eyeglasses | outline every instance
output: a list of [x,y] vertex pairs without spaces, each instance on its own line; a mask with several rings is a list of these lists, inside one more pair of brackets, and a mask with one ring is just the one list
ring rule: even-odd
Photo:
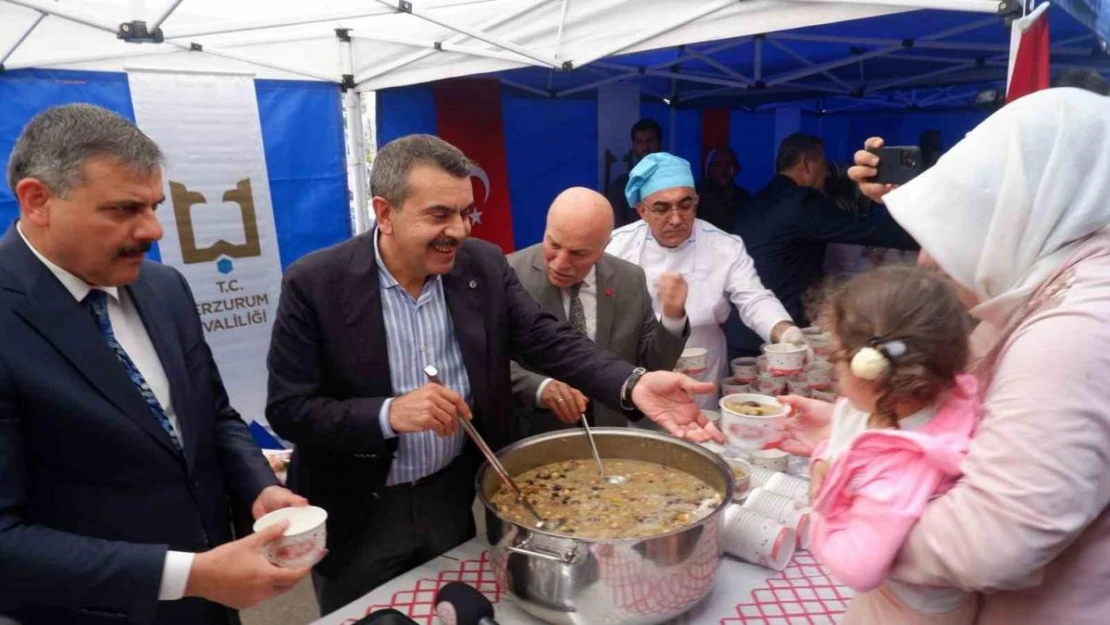
[[697,205],[696,199],[690,198],[681,201],[677,204],[654,204],[648,208],[648,212],[659,217],[666,217],[673,211],[681,216],[687,216],[694,211]]

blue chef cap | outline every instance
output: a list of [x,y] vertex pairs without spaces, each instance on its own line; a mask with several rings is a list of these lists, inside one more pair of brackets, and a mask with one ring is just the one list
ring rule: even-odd
[[635,207],[646,197],[660,190],[678,187],[696,187],[689,162],[681,158],[668,153],[661,152],[647,155],[631,170],[625,192],[626,198],[630,207]]

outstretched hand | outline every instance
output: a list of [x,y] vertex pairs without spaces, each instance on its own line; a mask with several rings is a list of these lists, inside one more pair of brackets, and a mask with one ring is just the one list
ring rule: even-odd
[[649,418],[674,436],[696,442],[713,441],[724,444],[725,438],[718,428],[704,416],[694,400],[695,395],[712,393],[717,389],[713,383],[698,382],[683,374],[665,371],[646,372],[633,389],[632,398],[634,405]]

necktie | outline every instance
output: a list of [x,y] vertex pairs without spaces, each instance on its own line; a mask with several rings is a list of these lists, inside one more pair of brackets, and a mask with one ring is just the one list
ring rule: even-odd
[[[580,282],[570,287],[569,322],[572,327],[588,337],[584,308],[579,295],[583,283]],[[592,402],[587,405],[584,415],[590,424],[595,424],[593,417],[593,404]]]
[[587,334],[585,314],[582,302],[579,295],[582,284],[581,282],[570,287],[569,314],[569,322],[572,327],[585,335]]
[[107,300],[107,293],[98,289],[92,289],[82,302],[85,307],[89,310],[97,326],[108,345],[113,351],[123,366],[131,381],[148,405],[162,427],[179,450],[182,448],[180,440],[163,408],[139,370],[118,341],[114,333],[108,313]]

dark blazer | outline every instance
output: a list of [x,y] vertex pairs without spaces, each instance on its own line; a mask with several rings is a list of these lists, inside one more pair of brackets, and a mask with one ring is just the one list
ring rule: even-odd
[[614,214],[614,227],[618,228],[636,221],[640,219],[639,215],[634,207],[629,205],[625,192],[629,179],[629,174],[625,173],[611,183],[606,189],[605,194],[610,203],[613,208]]
[[152,623],[164,625],[237,622],[233,612],[198,599],[159,602],[157,598],[166,550],[204,551],[231,539],[228,498],[250,505],[264,487],[278,483],[242,420],[232,408],[204,337],[194,298],[178,271],[155,262],[143,262],[137,282],[125,288],[138,310],[167,375],[185,449],[180,454],[158,422],[85,309],[31,251],[12,226],[0,241],[0,610],[26,625]]
[[[674,336],[656,319],[643,268],[608,254],[603,254],[596,264],[597,308],[595,343],[628,361],[652,370],[671,370],[680,356],[689,335],[689,323],[681,336]],[[550,283],[546,275],[541,243],[511,254],[508,259],[521,284],[544,309],[562,321],[567,321],[561,291]],[[566,427],[550,411],[536,408],[535,399],[539,386],[547,376],[533,372],[514,362],[511,366],[514,398],[524,432],[530,435]],[[615,411],[604,406],[594,406],[594,423],[601,426],[624,426],[627,422],[623,411]]]
[[800,186],[786,176],[776,175],[737,215],[732,232],[743,239],[764,285],[772,290],[798,324],[808,324],[805,306],[805,298],[809,290],[820,283],[823,277],[827,243],[848,243],[902,249],[917,249],[917,242],[894,221],[884,206],[873,203],[867,211],[854,213],[842,210],[825,195],[811,188]]
[[[398,439],[384,440],[378,416],[383,402],[393,395],[374,243],[375,230],[298,260],[286,272],[269,355],[270,379],[267,418],[278,434],[296,444],[288,476],[291,487],[328,511],[329,554],[318,567],[325,575],[342,567],[386,482]],[[619,409],[621,387],[634,368],[547,313],[525,292],[497,246],[471,238],[463,243],[452,270],[443,276],[444,292],[472,390],[474,422],[494,450],[516,440],[518,433],[511,414],[510,359],[517,359],[577,387],[608,406]]]

